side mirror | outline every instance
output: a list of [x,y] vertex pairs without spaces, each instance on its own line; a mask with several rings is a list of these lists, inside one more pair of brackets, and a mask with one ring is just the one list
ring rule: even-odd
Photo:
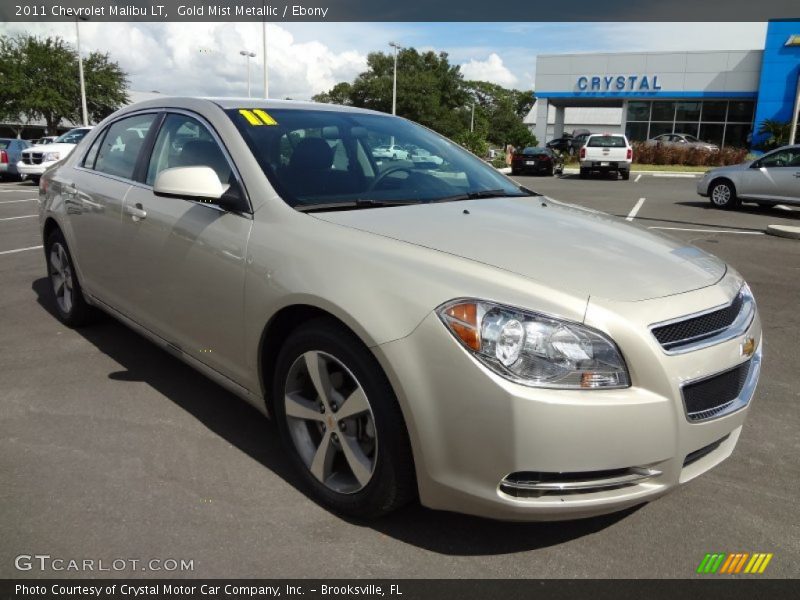
[[162,171],[157,175],[153,188],[153,194],[160,196],[212,201],[218,201],[227,189],[220,181],[216,173],[212,168],[204,166],[183,167],[169,168]]
[[761,167],[761,161],[759,160],[755,160],[750,166],[750,168],[755,169],[760,169]]
[[160,172],[156,178],[153,188],[153,193],[158,196],[179,198],[210,202],[227,211],[246,212],[248,208],[246,203],[244,194],[238,182],[233,185],[223,184],[213,169],[206,166],[192,166],[166,169]]

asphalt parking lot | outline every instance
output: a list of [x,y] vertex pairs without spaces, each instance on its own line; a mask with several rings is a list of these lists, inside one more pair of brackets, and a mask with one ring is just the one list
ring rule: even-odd
[[764,369],[750,416],[733,456],[713,470],[652,504],[612,516],[566,523],[500,523],[410,506],[381,521],[364,523],[342,520],[300,494],[279,448],[276,429],[256,411],[109,317],[79,331],[68,330],[54,318],[37,227],[36,188],[30,184],[0,183],[0,449],[0,578],[78,576],[92,573],[19,571],[13,566],[16,555],[40,553],[67,559],[193,559],[192,572],[121,572],[125,576],[234,577],[473,577],[484,578],[563,577],[691,577],[706,552],[774,552],[766,577],[797,577],[800,560],[800,353],[796,344],[800,333],[800,242],[761,234],[768,223],[800,225],[800,211],[751,207],[735,212],[719,212],[694,193],[695,178],[634,176],[628,181],[520,177],[521,183],[557,199],[594,208],[697,245],[725,259],[748,279],[759,303],[766,336]]

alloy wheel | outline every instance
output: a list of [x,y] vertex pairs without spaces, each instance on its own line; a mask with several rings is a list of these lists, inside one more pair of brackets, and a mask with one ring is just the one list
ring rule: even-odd
[[712,201],[718,206],[726,206],[730,202],[731,198],[731,191],[730,187],[724,184],[717,184],[712,191]]
[[49,259],[51,270],[50,274],[51,282],[57,303],[62,312],[68,315],[72,310],[74,303],[74,286],[72,268],[67,254],[65,249],[61,243],[56,242],[51,246]]
[[290,435],[299,456],[314,478],[331,490],[342,494],[353,494],[363,489],[370,481],[375,469],[378,447],[377,433],[372,410],[364,389],[350,370],[334,356],[320,351],[308,351],[297,357],[288,372],[284,389],[285,414]]

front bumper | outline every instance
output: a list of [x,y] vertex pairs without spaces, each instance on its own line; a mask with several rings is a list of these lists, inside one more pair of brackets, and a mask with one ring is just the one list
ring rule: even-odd
[[697,182],[697,194],[704,197],[708,197],[708,189],[711,178],[704,174]]
[[58,161],[51,161],[38,164],[29,164],[19,161],[17,164],[17,168],[20,174],[31,176],[41,176],[51,166]]
[[[741,393],[746,406],[722,417],[692,424],[686,418],[680,386],[703,375],[720,372],[742,362],[739,339],[679,356],[666,356],[646,328],[635,327],[640,339],[632,345],[623,333],[618,340],[628,362],[633,386],[619,390],[566,391],[526,387],[509,382],[485,368],[453,338],[435,314],[429,315],[411,336],[375,348],[399,395],[414,450],[421,502],[428,507],[508,520],[557,520],[587,517],[621,510],[656,498],[718,464],[734,451],[759,376],[761,357],[761,327],[757,314],[746,334],[758,340],[757,352],[752,358],[748,383]],[[517,493],[512,484],[528,473],[562,474],[565,480],[624,477],[628,474],[649,473],[618,485],[590,486],[575,490],[566,486],[543,493]],[[639,303],[668,305],[674,298]],[[702,290],[686,294],[701,300]]]

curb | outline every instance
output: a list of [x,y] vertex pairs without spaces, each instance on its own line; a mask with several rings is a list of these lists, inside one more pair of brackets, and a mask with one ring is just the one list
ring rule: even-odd
[[791,239],[800,239],[800,227],[795,226],[777,225],[768,225],[765,230],[765,234]]

